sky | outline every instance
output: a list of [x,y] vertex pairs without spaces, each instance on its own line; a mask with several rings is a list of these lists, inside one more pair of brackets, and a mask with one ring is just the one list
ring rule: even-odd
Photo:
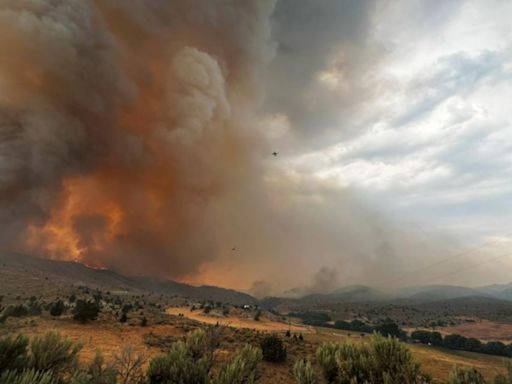
[[0,140],[0,249],[71,261],[130,274],[157,275],[194,284],[209,284],[241,289],[260,297],[272,294],[296,295],[329,291],[348,284],[366,284],[387,288],[407,285],[443,283],[473,285],[510,282],[512,263],[512,206],[511,118],[507,108],[512,96],[512,3],[504,0],[403,1],[283,0],[211,1],[21,0],[0,1]]
[[[511,119],[507,109],[511,94],[512,54],[512,28],[507,20],[512,11],[511,4],[505,1],[480,2],[476,1],[428,2],[380,2],[370,9],[363,36],[351,38],[347,47],[336,45],[341,36],[329,42],[332,49],[318,68],[311,85],[319,88],[311,98],[327,98],[333,104],[326,112],[330,117],[322,126],[308,125],[303,130],[314,131],[314,148],[309,148],[299,155],[290,154],[288,161],[298,171],[326,180],[331,180],[341,188],[352,187],[394,212],[416,218],[470,241],[488,236],[503,236],[510,232],[511,211],[507,204],[511,191],[509,138],[511,133]],[[279,116],[286,125],[290,120],[290,112]]]
[[[277,6],[277,24],[293,25],[282,32],[282,47],[272,65],[280,79],[275,82],[275,88],[281,89],[284,82],[295,81],[292,99],[276,91],[277,102],[269,101],[269,109],[283,102],[274,112],[275,133],[286,149],[279,160],[281,168],[340,190],[350,190],[388,216],[436,231],[457,240],[462,253],[477,246],[482,248],[456,260],[461,263],[474,263],[475,272],[469,280],[456,276],[455,281],[478,285],[483,280],[507,281],[512,255],[500,256],[510,250],[512,209],[508,202],[512,196],[510,139],[512,132],[509,104],[512,97],[512,27],[509,22],[512,4],[506,1],[428,1],[366,2],[305,2],[307,10],[294,14],[296,3]],[[458,267],[447,264],[447,272]],[[301,68],[294,71],[295,62]]]

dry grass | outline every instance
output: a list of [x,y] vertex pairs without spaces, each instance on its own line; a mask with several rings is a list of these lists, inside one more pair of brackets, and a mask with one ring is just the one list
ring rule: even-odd
[[[214,316],[204,316],[199,311],[191,312],[182,308],[171,308],[167,312],[171,314],[182,313],[186,316],[191,315],[192,320],[182,317],[169,316],[168,324],[151,324],[146,327],[100,321],[83,324],[77,323],[68,318],[54,319],[46,317],[39,317],[19,319],[9,319],[9,323],[0,328],[0,333],[23,333],[29,336],[41,335],[51,330],[56,330],[75,341],[84,344],[80,356],[83,361],[91,360],[98,349],[109,359],[125,345],[130,344],[136,352],[145,355],[147,359],[161,352],[163,345],[147,346],[148,335],[157,340],[172,340],[182,336],[189,330],[193,329],[200,324],[195,320],[214,325],[219,319]],[[293,326],[294,332],[301,332],[304,337],[304,343],[284,336],[287,324],[263,318],[259,322],[251,319],[240,318],[239,323],[226,321],[232,326],[225,329],[222,348],[218,354],[218,361],[224,360],[238,347],[246,343],[257,345],[264,335],[270,332],[281,332],[288,350],[288,360],[286,364],[262,363],[260,367],[260,378],[258,382],[264,384],[278,383],[285,384],[293,384],[292,367],[295,359],[307,357],[313,361],[316,348],[323,342],[336,341],[356,343],[363,343],[369,341],[370,335],[362,336],[358,333],[325,328]],[[489,380],[493,378],[497,372],[504,369],[503,358],[467,352],[452,351],[420,345],[408,345],[414,356],[422,365],[423,371],[431,375],[438,382],[445,380],[454,365],[475,367]],[[319,367],[315,367],[320,377]]]
[[262,315],[259,321],[257,321],[250,317],[243,317],[239,314],[230,314],[226,316],[214,313],[205,314],[199,310],[192,311],[186,307],[171,307],[166,310],[167,315],[168,314],[177,316],[182,313],[185,317],[207,324],[216,324],[238,328],[253,329],[251,330],[270,332],[284,332],[289,329],[293,332],[307,333],[312,331],[309,328],[302,325],[292,323],[290,324],[269,319]]
[[86,324],[82,324],[75,322],[70,319],[46,319],[38,317],[34,319],[35,324],[27,319],[19,322],[15,332],[24,334],[30,337],[41,335],[51,331],[57,331],[63,335],[68,337],[75,342],[83,344],[83,348],[80,354],[80,358],[84,361],[88,361],[92,359],[98,350],[108,359],[112,358],[115,354],[119,352],[124,345],[131,345],[137,353],[142,354],[147,357],[154,356],[160,352],[160,348],[147,346],[145,342],[145,335],[152,333],[157,336],[166,336],[173,335],[177,336],[185,334],[182,330],[173,325],[156,325],[143,327],[117,323],[112,324],[108,324],[97,322],[93,322]]
[[444,334],[449,334],[451,333],[460,334],[466,337],[472,337],[487,341],[502,341],[508,343],[512,342],[512,324],[501,323],[485,320],[481,320],[481,321],[466,323],[448,327],[439,328],[438,331]]

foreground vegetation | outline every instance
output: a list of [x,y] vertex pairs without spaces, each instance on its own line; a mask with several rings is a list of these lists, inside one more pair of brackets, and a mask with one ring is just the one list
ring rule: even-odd
[[[5,384],[183,384],[249,384],[257,382],[259,377],[258,367],[261,361],[278,365],[287,360],[286,349],[278,335],[267,335],[258,346],[247,344],[239,348],[228,357],[219,362],[218,355],[222,340],[222,327],[211,327],[190,332],[184,339],[173,342],[165,352],[147,361],[128,346],[124,347],[111,361],[106,362],[100,352],[88,363],[80,363],[78,359],[81,346],[53,332],[30,339],[22,335],[0,338],[0,383]],[[432,382],[431,378],[422,372],[420,364],[415,361],[407,345],[394,338],[382,336],[375,334],[368,343],[324,343],[317,348],[313,361],[302,358],[297,359],[291,367],[297,384],[331,383],[336,384],[391,384],[396,383],[419,384]],[[476,369],[455,367],[449,377],[447,384],[477,384],[486,382]],[[507,375],[496,375],[493,384],[512,384],[512,366],[508,365]]]

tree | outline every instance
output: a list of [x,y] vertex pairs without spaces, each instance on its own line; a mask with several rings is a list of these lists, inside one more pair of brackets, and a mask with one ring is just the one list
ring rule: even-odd
[[268,336],[263,339],[260,345],[262,350],[263,356],[263,360],[271,362],[282,362],[286,360],[287,352],[285,347],[281,339],[277,335],[273,334],[273,335]]
[[50,315],[56,317],[61,316],[64,311],[65,308],[64,303],[62,300],[57,300],[59,301],[54,302],[51,307],[50,310]]
[[395,323],[389,319],[386,320],[386,321],[378,325],[375,329],[375,331],[383,336],[388,337],[388,336],[395,337],[400,337],[401,331],[400,327]]
[[484,353],[493,355],[504,356],[505,354],[505,347],[504,343],[497,341],[490,341],[483,345],[481,351]]
[[468,338],[465,343],[464,345],[464,349],[468,351],[472,351],[476,352],[481,351],[482,347],[482,342],[479,340],[475,338]]
[[442,346],[443,344],[443,339],[442,335],[438,332],[431,332],[430,335],[430,343],[434,346]]
[[422,330],[416,330],[411,333],[411,339],[416,340],[423,344],[427,344],[430,342],[431,338],[431,332]]
[[457,334],[451,334],[446,336],[445,335],[443,343],[444,347],[451,349],[462,350],[466,344],[467,340],[467,338]]
[[76,305],[73,311],[73,318],[78,321],[82,323],[86,323],[88,321],[96,319],[100,311],[99,305],[93,301],[77,300]]

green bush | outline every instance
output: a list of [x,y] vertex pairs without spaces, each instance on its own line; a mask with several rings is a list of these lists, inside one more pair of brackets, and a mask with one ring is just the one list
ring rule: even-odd
[[271,362],[282,362],[286,360],[287,352],[285,347],[282,341],[276,334],[265,337],[260,344],[264,360]]
[[97,352],[94,359],[84,371],[78,372],[74,375],[72,379],[70,384],[117,384],[117,371],[114,366],[105,363],[103,357],[101,353]]
[[314,371],[312,367],[311,362],[303,359],[298,359],[294,365],[293,369],[293,373],[297,384],[315,384],[316,381]]
[[83,323],[84,323],[90,320],[95,320],[99,313],[100,309],[98,303],[93,301],[77,300],[76,305],[73,311],[73,318]]
[[483,377],[476,369],[472,368],[464,368],[455,366],[449,376],[448,380],[448,384],[485,384],[485,381]]
[[60,334],[53,332],[49,332],[43,336],[35,337],[32,341],[30,347],[31,352],[29,364],[31,368],[37,371],[46,372],[51,371],[57,377],[65,373],[72,373],[76,370],[77,364],[77,357],[78,353],[81,349],[80,345],[74,343],[67,338],[63,338]]
[[346,343],[338,344],[331,343],[320,346],[317,351],[317,358],[322,368],[324,376],[328,383],[350,384],[369,383],[377,384],[400,383],[423,383],[425,378],[420,371],[420,365],[414,361],[410,352],[406,346],[394,338],[386,338],[375,334],[370,344],[354,345]]
[[251,384],[255,382],[256,376],[257,365],[262,359],[262,354],[260,349],[246,344],[242,349],[238,350],[234,355],[219,371],[213,378],[213,384]]
[[7,319],[9,317],[21,317],[28,316],[29,314],[29,309],[24,305],[10,305],[4,310],[3,314],[3,318]]
[[50,309],[50,315],[56,317],[61,316],[64,311],[65,307],[64,302],[61,300],[59,300],[52,304],[52,305]]
[[184,341],[173,343],[169,352],[163,355],[158,356],[152,359],[148,369],[147,376],[150,384],[172,384],[176,383],[185,384],[206,384],[208,381],[209,363],[207,358],[204,356],[194,360],[190,349]]
[[57,384],[50,373],[46,372],[38,372],[34,370],[25,370],[21,372],[11,371],[7,371],[0,375],[0,383],[5,384]]
[[219,327],[211,327],[206,331],[199,329],[189,334],[185,341],[181,341],[173,343],[168,353],[155,357],[150,362],[147,374],[150,384],[162,384],[171,383],[192,384],[207,383],[209,373],[213,360],[213,353],[215,349],[219,344]]
[[14,338],[10,336],[4,337],[0,339],[0,373],[8,370],[13,371],[21,371],[26,367],[28,360],[27,350],[28,344],[28,338],[19,334],[18,336]]

